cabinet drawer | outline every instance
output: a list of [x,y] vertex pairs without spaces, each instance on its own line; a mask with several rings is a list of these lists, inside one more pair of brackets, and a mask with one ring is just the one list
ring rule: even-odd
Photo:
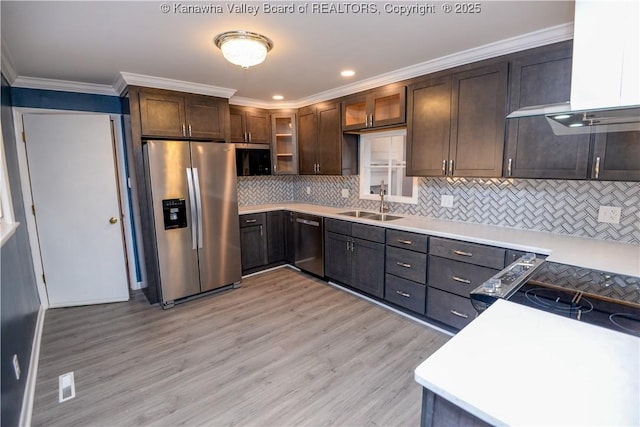
[[248,227],[252,226],[261,225],[266,225],[266,213],[256,213],[254,214],[245,214],[240,216],[240,228]]
[[431,318],[458,329],[461,329],[478,316],[469,299],[430,287],[428,287],[427,294],[427,308],[426,315]]
[[356,223],[352,223],[351,233],[352,237],[371,241],[379,243],[385,243],[385,228],[381,227],[367,225]]
[[430,242],[429,253],[433,255],[496,269],[503,269],[505,260],[505,249],[447,239],[432,237]]
[[426,284],[427,259],[427,255],[407,250],[387,246],[386,255],[386,272],[391,274],[411,280],[422,284]]
[[425,314],[426,290],[426,286],[418,283],[387,274],[386,277],[384,298],[386,300],[420,314]]
[[429,255],[428,260],[429,264],[428,279],[428,284],[433,287],[453,293],[465,297],[469,297],[469,292],[479,286],[488,279],[500,271],[500,270],[479,266],[449,259]]
[[325,232],[332,232],[346,235],[351,236],[352,230],[352,223],[348,221],[337,220],[330,218],[325,218],[324,221]]
[[428,246],[428,236],[426,235],[419,234],[389,229],[387,231],[387,244],[391,246],[399,247],[404,249],[408,249],[419,252],[426,253]]

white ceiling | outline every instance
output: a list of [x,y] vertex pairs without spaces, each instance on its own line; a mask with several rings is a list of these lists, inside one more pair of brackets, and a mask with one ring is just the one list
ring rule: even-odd
[[[405,16],[384,12],[385,2],[374,2],[379,14],[336,13],[250,14],[229,13],[227,5],[263,6],[263,2],[247,1],[242,2],[113,1],[107,2],[85,1],[59,2],[2,1],[0,5],[3,59],[9,61],[17,76],[112,85],[121,72],[145,75],[234,89],[236,97],[269,103],[273,94],[284,94],[286,103],[309,99],[318,94],[348,85],[373,79],[377,76],[456,53],[573,21],[574,1],[480,1],[481,12],[476,14],[442,13],[442,2],[433,2],[436,14]],[[262,33],[273,40],[274,47],[263,64],[244,70],[225,61],[212,41],[216,34],[232,29],[241,29]],[[224,8],[222,14],[162,13],[161,6],[164,2],[173,9],[174,5],[219,5]],[[353,68],[357,75],[349,80],[339,76],[339,70]],[[424,2],[399,2],[395,5],[428,4]],[[339,2],[343,7],[360,3]],[[288,5],[294,2],[279,1]]]

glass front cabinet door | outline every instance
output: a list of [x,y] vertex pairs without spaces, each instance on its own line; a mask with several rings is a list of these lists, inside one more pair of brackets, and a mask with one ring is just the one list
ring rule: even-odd
[[272,130],[273,134],[272,141],[272,155],[273,173],[278,175],[289,174],[298,174],[298,168],[296,117],[295,113],[272,113]]

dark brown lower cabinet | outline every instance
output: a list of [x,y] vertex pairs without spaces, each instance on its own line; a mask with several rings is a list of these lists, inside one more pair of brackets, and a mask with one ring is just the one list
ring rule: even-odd
[[491,425],[450,402],[442,397],[434,393],[430,389],[423,388],[421,421],[420,426],[423,427],[448,426],[483,427]]
[[354,288],[367,294],[382,298],[384,293],[385,231],[382,227],[371,226],[326,218],[325,223],[325,277]]
[[243,227],[240,229],[241,249],[241,263],[243,272],[268,264],[267,263],[266,237],[263,224],[254,226]]
[[267,213],[267,262],[270,264],[282,261],[285,259],[285,211],[271,211]]

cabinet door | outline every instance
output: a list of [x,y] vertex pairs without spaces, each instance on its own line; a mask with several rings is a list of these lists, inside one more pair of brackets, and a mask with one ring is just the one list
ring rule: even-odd
[[[506,176],[532,178],[585,179],[587,174],[589,147],[589,134],[562,136],[554,135],[549,124],[543,116],[509,119],[507,125],[507,143],[504,170]],[[522,107],[567,102],[570,98],[572,56],[570,45],[562,45],[561,49],[556,47],[516,59],[512,63],[510,85],[510,110],[514,111]]]
[[245,117],[244,110],[240,108],[231,106],[229,109],[230,113],[230,142],[239,143],[248,142],[246,141],[247,137],[246,132]]
[[368,106],[368,95],[357,95],[349,98],[342,102],[342,131],[357,130],[366,128],[368,123],[368,117],[370,113]]
[[507,113],[507,88],[508,64],[505,62],[498,64],[453,75],[451,138],[449,157],[450,162],[449,173],[455,176],[478,177],[502,177],[502,170],[505,133],[505,117]]
[[186,98],[185,111],[189,137],[196,138],[222,140],[226,140],[226,110],[229,106],[226,102],[209,97],[199,96],[191,96]]
[[384,294],[384,280],[385,248],[384,244],[372,242],[360,239],[353,239],[352,266],[353,287],[354,287],[366,293],[382,298]]
[[408,111],[406,145],[407,175],[412,176],[443,176],[446,170],[442,164],[448,160],[450,135],[451,93],[451,75],[438,78],[433,79],[410,86],[408,90]]
[[321,104],[317,106],[318,139],[316,144],[317,156],[319,166],[318,173],[324,175],[342,175],[342,134],[340,124],[340,103],[334,102]]
[[241,251],[241,262],[243,271],[253,268],[265,265],[267,264],[266,238],[263,225],[255,225],[257,226],[243,227],[240,228]]
[[325,233],[326,240],[325,243],[325,276],[332,279],[347,285],[352,285],[352,253],[350,249],[351,239],[347,236],[330,232]]
[[139,96],[142,134],[143,136],[174,137],[186,137],[185,128],[186,124],[185,117],[185,102],[183,96],[172,95],[141,92]]
[[317,140],[317,120],[315,107],[306,107],[299,110],[298,145],[298,152],[299,174],[315,174],[315,166],[317,162],[316,150]]
[[280,175],[287,174],[297,174],[298,170],[298,162],[295,113],[289,114],[272,114],[271,119],[272,134],[271,143],[271,149],[273,170],[274,174]]
[[631,131],[627,132],[618,132],[599,134],[595,135],[594,153],[591,168],[591,177],[596,179],[605,180],[615,180],[640,181],[640,131]]
[[249,143],[259,143],[270,144],[270,120],[268,112],[260,110],[250,109],[246,111],[246,129]]
[[285,259],[287,263],[294,264],[295,260],[295,228],[294,226],[295,222],[295,218],[293,212],[286,211],[284,215],[285,247]]
[[406,119],[406,86],[394,87],[377,91],[371,96],[371,119],[370,126],[375,127],[381,127],[405,123]]
[[285,256],[285,234],[284,211],[272,211],[267,213],[267,260],[269,264],[272,263],[284,260]]

